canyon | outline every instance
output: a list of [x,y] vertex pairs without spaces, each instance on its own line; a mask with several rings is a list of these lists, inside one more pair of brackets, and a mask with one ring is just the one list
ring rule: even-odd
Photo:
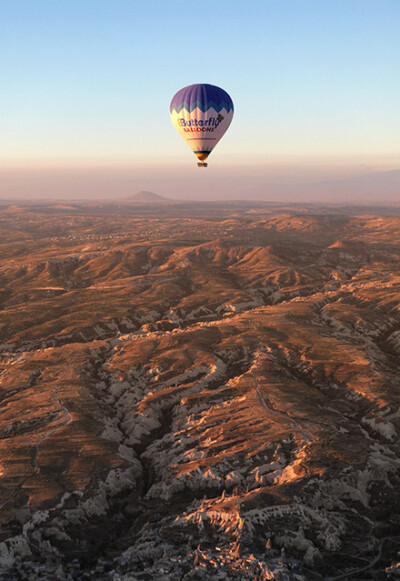
[[378,580],[399,578],[400,567],[400,209],[253,202],[141,204],[140,198],[133,203],[25,203],[0,205],[0,576],[4,580],[35,579],[163,580],[172,579]]

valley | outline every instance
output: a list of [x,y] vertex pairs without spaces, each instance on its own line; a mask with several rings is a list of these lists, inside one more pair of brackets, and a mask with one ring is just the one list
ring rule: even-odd
[[73,203],[0,205],[0,574],[4,580],[53,579],[145,580],[158,579],[274,579],[282,581],[357,579],[379,581],[399,577],[400,562],[400,214],[396,209],[233,202],[221,203],[109,204]]

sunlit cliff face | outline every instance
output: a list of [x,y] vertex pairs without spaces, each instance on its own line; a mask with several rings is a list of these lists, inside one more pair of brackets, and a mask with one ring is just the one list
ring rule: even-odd
[[252,206],[164,206],[109,207],[87,206],[8,208],[0,214],[1,346],[0,441],[2,539],[0,544],[1,570],[10,579],[76,574],[108,579],[111,571],[136,578],[181,578],[278,579],[325,577],[366,567],[373,580],[384,570],[396,571],[399,455],[398,439],[399,265],[399,217],[350,214],[328,208],[267,208]]

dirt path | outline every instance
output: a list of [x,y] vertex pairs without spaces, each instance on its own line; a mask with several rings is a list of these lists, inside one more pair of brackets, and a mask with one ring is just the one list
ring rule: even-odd
[[338,581],[342,579],[347,579],[353,576],[353,575],[361,573],[370,569],[379,561],[382,555],[382,551],[385,541],[389,540],[395,537],[383,537],[379,542],[377,555],[372,559],[370,560],[368,564],[360,568],[355,569],[349,572],[345,573],[332,577],[328,577],[323,580],[325,581]]
[[72,418],[66,406],[60,402],[56,387],[67,375],[74,361],[69,362],[65,371],[53,385],[52,390],[55,402],[64,415],[65,421],[60,424],[40,437],[38,439],[34,444],[34,455],[32,460],[33,472],[20,482],[14,489],[12,493],[0,506],[0,511],[13,499],[26,483],[37,475],[40,471],[38,460],[38,456],[40,451],[40,445],[55,433],[63,428],[67,425],[72,422]]
[[37,440],[34,446],[35,453],[32,461],[34,468],[34,474],[32,474],[30,478],[39,473],[40,469],[38,462],[39,448],[40,445],[55,433],[67,425],[72,422],[72,418],[67,408],[60,402],[56,388],[57,384],[65,378],[69,371],[72,365],[70,361],[64,373],[55,383],[52,388],[54,399],[56,403],[59,408],[64,414],[65,421],[61,424],[57,426],[42,436]]

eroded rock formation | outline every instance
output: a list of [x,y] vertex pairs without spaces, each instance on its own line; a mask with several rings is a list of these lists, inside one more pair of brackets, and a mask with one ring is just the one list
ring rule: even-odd
[[399,574],[400,451],[399,446],[400,218],[367,216],[315,208],[286,209],[221,207],[216,218],[215,208],[170,205],[157,217],[157,209],[80,207],[74,212],[47,207],[4,213],[1,224],[1,285],[0,497],[1,519],[0,567],[4,579],[343,579],[387,579]]

